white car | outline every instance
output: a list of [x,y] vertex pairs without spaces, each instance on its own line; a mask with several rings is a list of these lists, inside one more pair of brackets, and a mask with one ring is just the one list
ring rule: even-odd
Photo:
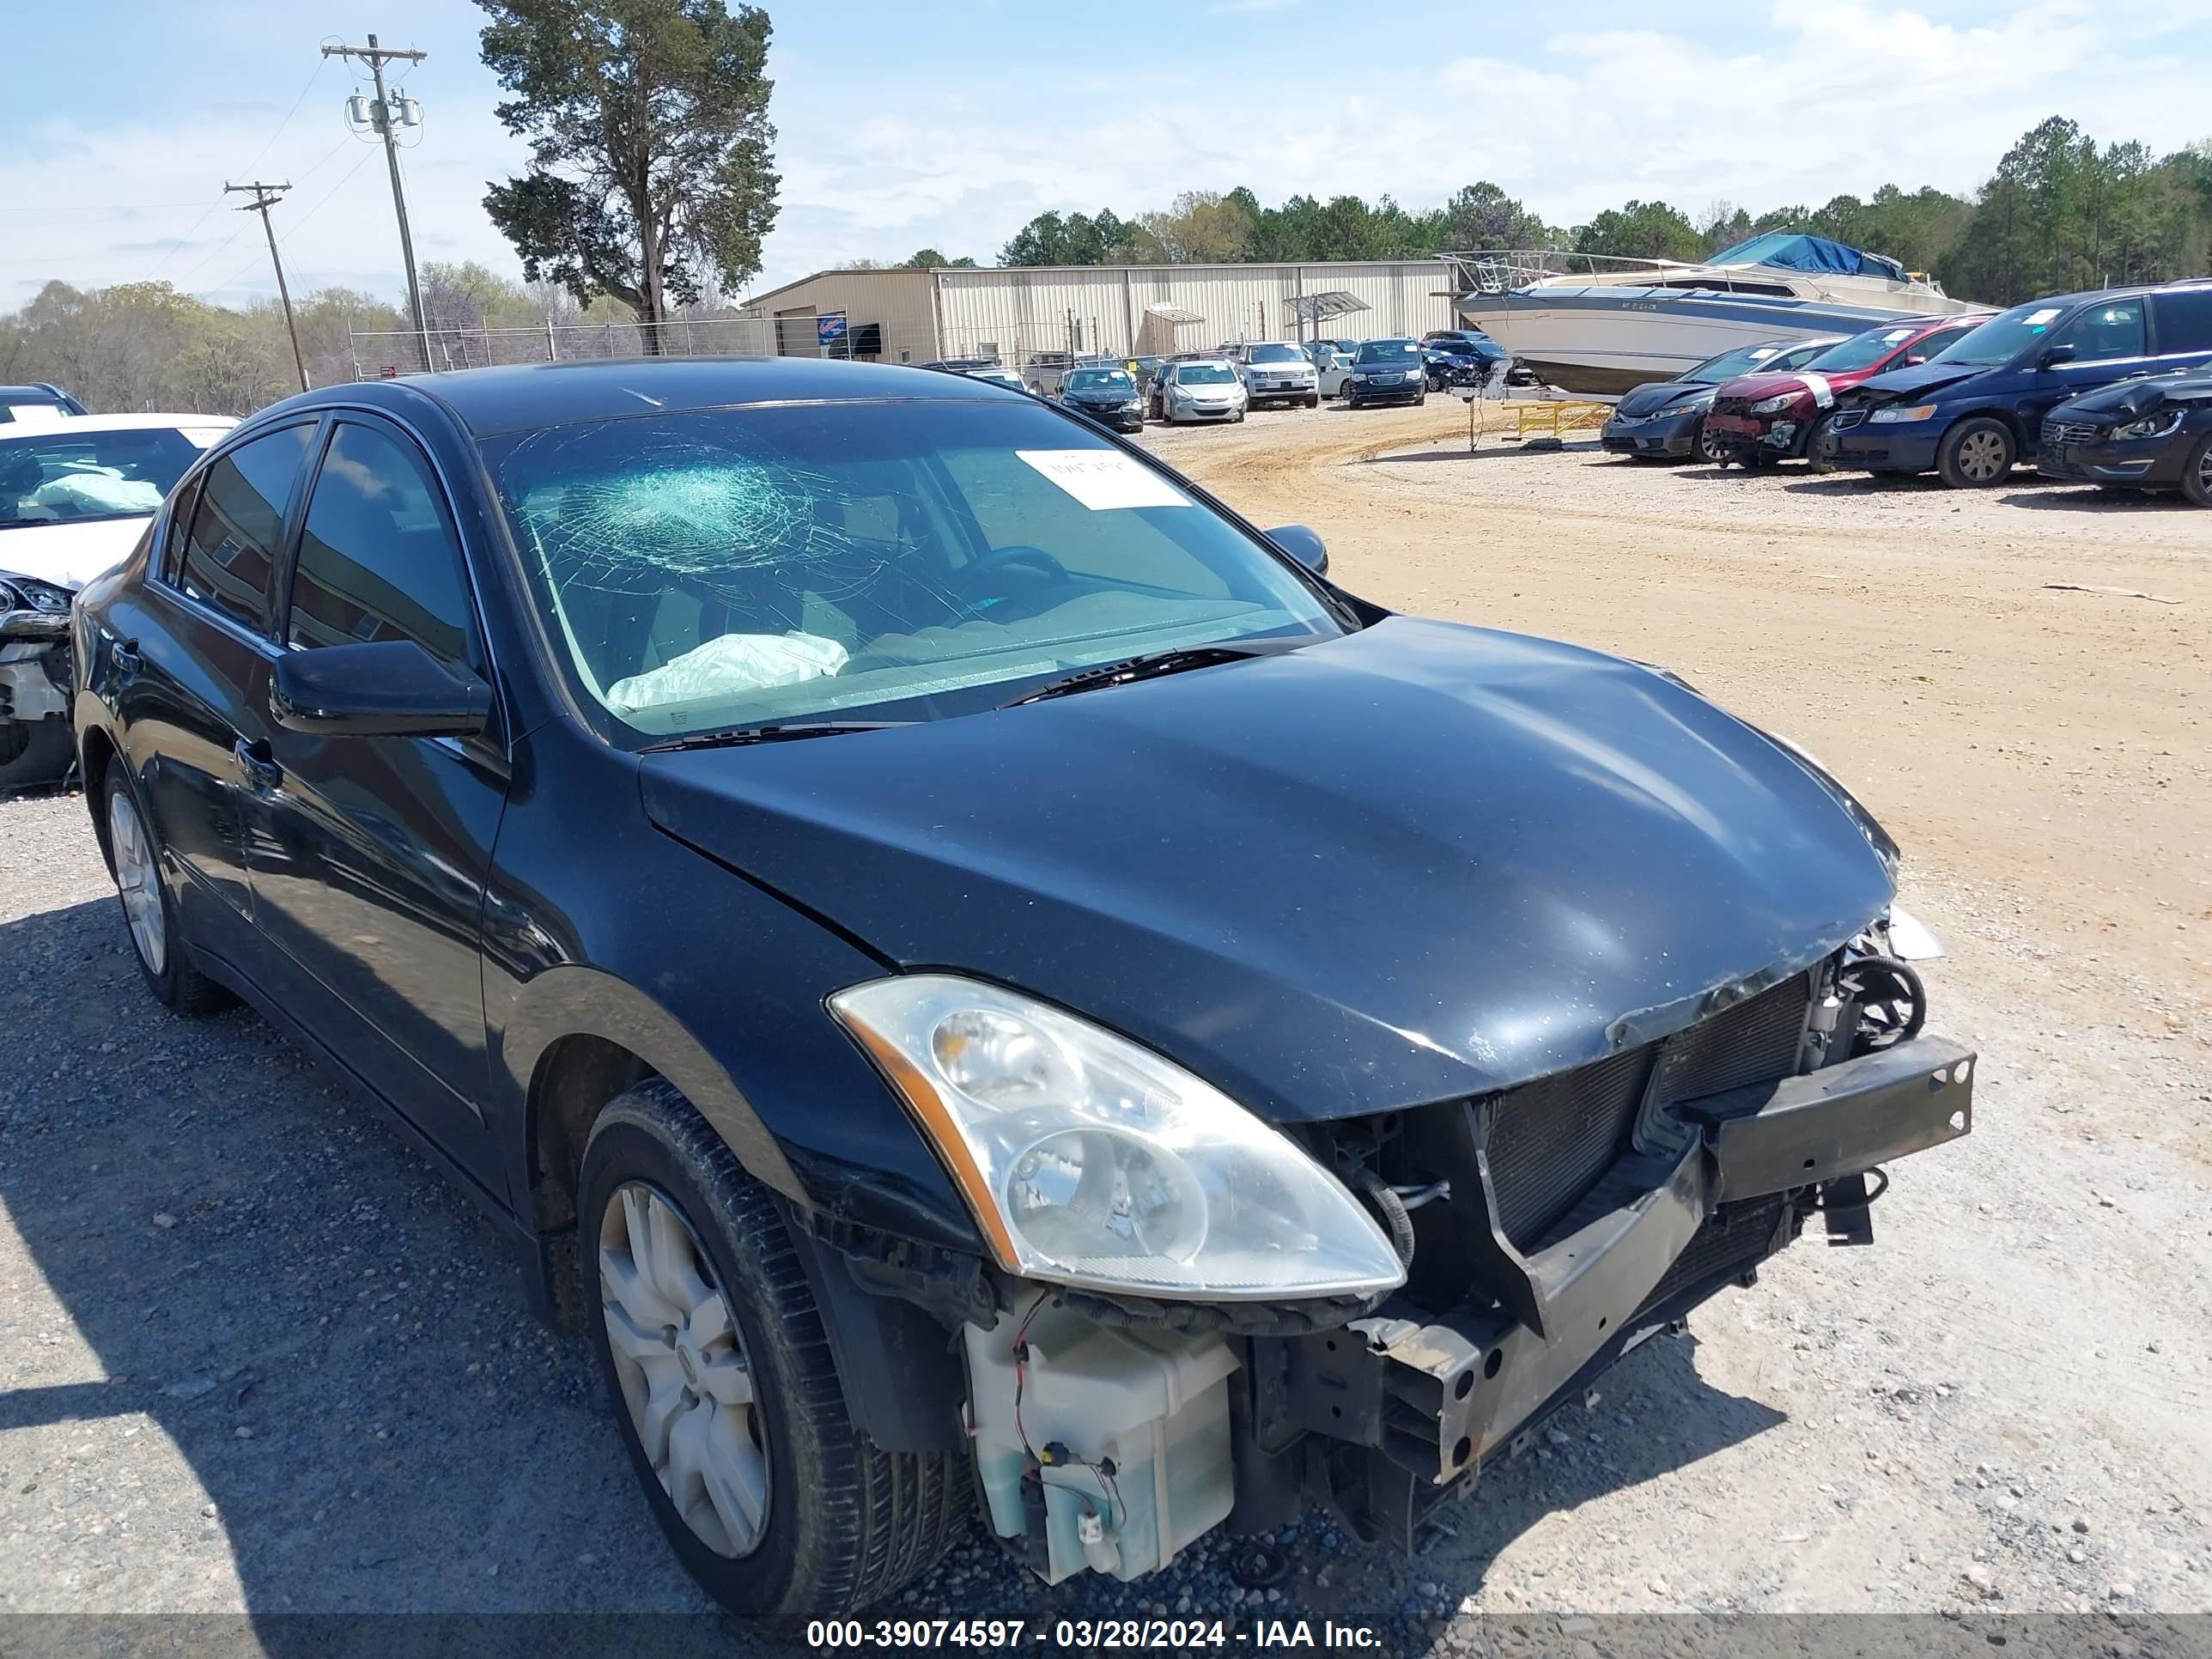
[[230,418],[185,413],[68,416],[0,426],[0,788],[52,782],[65,775],[75,755],[68,701],[70,608],[78,588],[129,555],[168,492],[203,451],[237,422]]
[[1315,356],[1317,389],[1320,396],[1326,398],[1335,398],[1344,395],[1352,371],[1352,359],[1350,355],[1333,348],[1323,348]]
[[1225,359],[1206,358],[1170,362],[1163,367],[1159,377],[1158,402],[1161,417],[1168,425],[1202,420],[1243,421],[1248,404],[1247,391],[1235,368]]
[[1318,406],[1320,397],[1316,365],[1298,345],[1280,342],[1243,343],[1229,349],[1245,384],[1251,407],[1269,402],[1301,403],[1310,408]]

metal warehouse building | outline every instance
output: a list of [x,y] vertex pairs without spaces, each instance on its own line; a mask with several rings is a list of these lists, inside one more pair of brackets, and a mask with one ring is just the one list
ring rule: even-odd
[[949,357],[988,356],[1016,366],[1041,351],[1098,351],[1115,355],[1162,354],[1249,339],[1415,334],[1455,325],[1450,295],[1452,269],[1443,260],[1273,264],[1248,264],[833,270],[818,273],[749,300],[744,313],[774,323],[775,349],[784,355],[814,355],[824,349],[890,362],[924,362]]

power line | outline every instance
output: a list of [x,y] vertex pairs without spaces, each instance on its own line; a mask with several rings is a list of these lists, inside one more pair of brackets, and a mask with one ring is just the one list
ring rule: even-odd
[[[369,160],[370,155],[364,154],[332,187],[291,222],[291,228],[279,240],[280,246],[289,247],[291,237],[324,205],[335,198]],[[248,261],[220,283],[210,285],[205,291],[217,294],[229,289],[258,261]]]
[[[251,171],[285,129],[303,102],[307,91],[311,89],[325,65],[324,60],[319,59],[314,70],[302,88],[293,106],[277,128],[251,162],[247,164],[246,171]],[[219,196],[216,201],[208,206],[185,233],[173,241],[145,279],[150,283],[168,263],[183,244],[193,236],[221,203]],[[233,237],[228,239],[214,252],[218,253],[236,238],[234,233]],[[208,261],[204,258],[192,268],[195,272]],[[211,253],[208,258],[215,257]]]
[[376,34],[370,33],[364,46],[324,44],[322,57],[359,58],[371,70],[376,95],[368,112],[370,128],[381,135],[387,159],[411,308],[426,371],[430,366],[429,332],[416,272],[395,134],[396,125],[420,124],[419,106],[410,98],[394,100],[388,93],[384,71],[387,61],[417,65],[428,57],[422,51],[380,48]]

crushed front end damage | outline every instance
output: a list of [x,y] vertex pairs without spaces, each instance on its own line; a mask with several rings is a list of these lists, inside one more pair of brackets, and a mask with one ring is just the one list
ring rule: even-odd
[[1756,1268],[1820,1215],[1832,1243],[1870,1243],[1869,1176],[1886,1187],[1883,1165],[1969,1133],[1975,1054],[1923,1030],[1923,994],[1901,914],[1896,942],[1881,922],[1839,951],[1653,1042],[1634,1039],[1612,1057],[1483,1097],[1309,1127],[1305,1144],[1376,1208],[1407,1259],[1407,1283],[1376,1307],[1188,1305],[1002,1285],[996,1322],[963,1329],[969,1395],[964,1426],[978,1460],[991,1526],[1018,1558],[1053,1581],[1090,1568],[1130,1578],[1155,1569],[1218,1522],[1239,1534],[1268,1531],[1324,1503],[1359,1537],[1409,1546],[1431,1510],[1623,1354]]

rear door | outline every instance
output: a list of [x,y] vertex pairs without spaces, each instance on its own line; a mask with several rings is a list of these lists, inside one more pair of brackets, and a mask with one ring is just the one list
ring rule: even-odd
[[218,456],[176,503],[147,580],[107,616],[122,741],[160,841],[186,876],[178,890],[188,930],[235,960],[253,908],[245,854],[246,768],[250,757],[268,748],[267,680],[276,649],[272,634],[272,577],[287,520],[317,424],[312,419],[252,438]]
[[[299,1000],[315,1005],[310,1023],[349,1066],[488,1187],[496,1180],[484,1146],[480,1107],[488,1083],[479,949],[484,879],[505,800],[507,768],[499,733],[489,740],[302,734],[270,721],[270,752],[254,805],[265,831],[252,842],[252,881],[258,928],[300,970]],[[370,641],[414,640],[440,659],[492,678],[453,515],[435,469],[406,432],[365,413],[335,419],[305,503],[279,621],[287,652]]]

